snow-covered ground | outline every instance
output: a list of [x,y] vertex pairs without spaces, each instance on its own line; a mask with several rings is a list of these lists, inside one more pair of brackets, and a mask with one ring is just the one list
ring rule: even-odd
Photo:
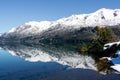
[[120,41],[116,42],[110,43],[108,43],[104,45],[103,50],[105,50],[113,46],[114,45],[118,46],[120,43]]
[[116,64],[113,66],[110,67],[113,68],[115,70],[119,71],[120,73],[120,64]]
[[[107,59],[113,63],[113,64],[115,64],[110,67],[119,72],[120,72],[120,50],[117,50],[115,54],[116,55],[118,56],[114,58],[112,57],[108,57]],[[114,45],[118,46],[119,44],[120,46],[120,41],[117,42],[109,43],[108,43],[104,45],[103,50],[109,49],[110,48]]]
[[115,54],[119,56],[115,58],[110,58],[110,60],[114,65],[110,67],[114,69],[114,70],[118,70],[116,71],[120,72],[120,50],[118,50]]

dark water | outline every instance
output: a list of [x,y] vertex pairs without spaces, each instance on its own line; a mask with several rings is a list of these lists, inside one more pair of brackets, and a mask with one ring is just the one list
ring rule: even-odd
[[54,45],[44,45],[42,44],[38,46],[38,45],[16,45],[10,44],[12,45],[1,45],[0,56],[0,80],[120,80],[120,74],[112,69],[111,70],[110,65],[111,64],[102,62],[96,59],[95,58],[94,56],[85,54],[84,55],[77,52],[74,48],[74,46],[66,45],[62,46]]

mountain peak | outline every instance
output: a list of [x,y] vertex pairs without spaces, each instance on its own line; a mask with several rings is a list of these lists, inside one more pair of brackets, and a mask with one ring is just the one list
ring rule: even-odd
[[96,11],[97,12],[102,12],[111,11],[115,12],[113,11],[117,12],[115,11],[120,11],[120,9],[112,9],[106,8],[102,8]]
[[120,13],[120,9],[112,9],[102,8],[93,13],[99,14],[97,13],[103,13],[101,14],[107,13],[108,15],[112,13],[114,15],[115,12],[116,14],[119,13],[120,15],[119,11]]
[[98,11],[103,11],[114,10],[114,9],[102,8],[96,11],[100,12]]

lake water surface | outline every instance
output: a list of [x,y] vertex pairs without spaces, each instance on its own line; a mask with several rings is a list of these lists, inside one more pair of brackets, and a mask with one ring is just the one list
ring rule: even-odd
[[120,73],[110,68],[111,64],[97,60],[95,56],[91,55],[83,54],[78,53],[74,48],[74,46],[66,45],[62,46],[56,45],[44,45],[42,44],[38,46],[39,45],[23,45],[19,44],[13,45],[14,44],[11,44],[7,45],[0,45],[1,46],[0,55],[0,80],[120,80]]

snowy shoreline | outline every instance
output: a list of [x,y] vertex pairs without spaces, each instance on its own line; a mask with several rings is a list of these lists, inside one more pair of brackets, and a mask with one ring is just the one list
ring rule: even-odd
[[120,50],[119,50],[114,54],[118,56],[115,58],[110,57],[108,60],[112,62],[113,64],[114,65],[110,67],[119,72],[120,72]]

